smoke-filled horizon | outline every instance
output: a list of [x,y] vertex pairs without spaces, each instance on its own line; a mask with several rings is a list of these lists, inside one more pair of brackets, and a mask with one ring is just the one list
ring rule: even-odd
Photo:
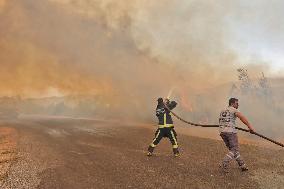
[[112,0],[103,1],[99,0],[86,1],[56,0],[35,1],[31,0],[18,1],[14,0],[1,0],[0,7],[1,30],[0,45],[1,49],[0,56],[1,66],[0,83],[1,95],[11,96],[16,95],[26,97],[58,96],[72,94],[94,94],[126,96],[130,95],[137,96],[141,95],[160,96],[167,93],[173,87],[181,87],[198,90],[209,88],[235,80],[235,70],[241,66],[250,67],[252,72],[259,73],[263,71],[270,75],[269,64],[262,64],[262,57],[254,57],[248,61],[243,59],[232,47],[231,38],[235,36],[230,30],[229,18],[233,20],[233,15],[238,12],[234,9],[237,4],[224,1],[222,5],[205,1],[164,1],[163,4],[156,2],[148,2],[141,0],[119,2]]
[[[148,118],[152,116],[157,98],[169,96],[179,101],[178,111],[194,121],[213,122],[217,120],[219,110],[226,105],[230,92],[232,83],[238,80],[237,69],[242,67],[248,70],[251,81],[261,77],[262,72],[269,78],[281,78],[278,82],[282,83],[283,71],[279,67],[275,67],[274,60],[279,65],[283,48],[283,25],[281,19],[283,3],[279,1],[268,3],[263,0],[254,3],[245,1],[220,1],[216,3],[210,1],[184,0],[178,1],[166,0],[162,3],[157,1],[133,0],[118,1],[112,0],[44,0],[40,1],[30,0],[0,0],[0,96],[17,96],[23,98],[35,98],[57,96],[84,96],[93,95],[99,98],[82,101],[78,99],[67,99],[68,111],[78,113],[94,111],[88,115],[101,114],[107,115],[118,114],[122,117]],[[282,84],[273,87],[273,94],[268,95],[270,99],[276,106],[269,105],[260,98],[256,101],[254,96],[241,96],[243,111],[250,116],[253,123],[257,123],[257,128],[267,130],[266,125],[270,123],[277,125],[282,124],[283,104],[278,100],[282,99]],[[66,102],[61,102],[45,111],[51,113],[65,112]],[[35,109],[40,112],[41,108],[37,103],[32,103],[32,108],[24,102],[21,110],[33,112]],[[253,93],[259,95],[259,90],[252,87]],[[81,108],[74,110],[75,105],[79,104]]]

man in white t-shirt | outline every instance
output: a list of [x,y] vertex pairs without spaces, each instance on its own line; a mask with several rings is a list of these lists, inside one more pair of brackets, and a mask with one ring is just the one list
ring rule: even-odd
[[252,134],[254,131],[253,127],[251,125],[248,121],[246,117],[243,115],[237,110],[239,105],[238,103],[238,99],[232,97],[229,101],[229,106],[225,109],[221,111],[219,119],[219,127],[220,135],[222,138],[229,151],[224,158],[220,166],[221,166],[224,172],[228,172],[228,165],[231,160],[234,159],[236,160],[242,171],[247,171],[248,169],[246,165],[240,155],[239,151],[239,147],[236,126],[236,118],[238,117],[249,129]]

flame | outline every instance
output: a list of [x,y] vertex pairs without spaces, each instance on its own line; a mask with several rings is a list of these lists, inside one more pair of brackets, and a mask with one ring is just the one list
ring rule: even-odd
[[193,112],[193,109],[192,104],[186,96],[184,91],[181,91],[180,94],[181,103],[181,107],[190,112]]

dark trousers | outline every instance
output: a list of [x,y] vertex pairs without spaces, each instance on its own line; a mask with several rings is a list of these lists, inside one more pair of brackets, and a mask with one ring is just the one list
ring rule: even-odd
[[151,144],[149,145],[148,150],[148,151],[152,153],[154,150],[154,149],[158,144],[161,140],[161,139],[165,137],[169,139],[172,145],[174,154],[180,153],[179,152],[178,150],[177,135],[174,129],[175,128],[158,128],[156,132],[155,131],[155,136]]
[[229,151],[225,156],[222,163],[224,167],[227,167],[229,163],[232,159],[235,159],[240,167],[244,165],[244,162],[240,155],[239,151],[239,147],[237,133],[228,133],[224,132],[220,134],[220,135]]

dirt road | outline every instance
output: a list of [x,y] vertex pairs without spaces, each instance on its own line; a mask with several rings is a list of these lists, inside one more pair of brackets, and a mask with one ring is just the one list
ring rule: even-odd
[[284,188],[284,153],[282,149],[269,149],[246,145],[241,145],[241,153],[250,169],[247,173],[240,172],[235,163],[231,163],[231,172],[226,175],[219,172],[218,164],[226,152],[224,145],[219,141],[183,135],[179,134],[179,128],[177,127],[178,137],[181,149],[181,157],[173,158],[169,141],[163,140],[156,150],[154,156],[149,158],[145,155],[147,147],[153,137],[155,127],[150,125],[129,124],[96,120],[43,118],[27,118],[14,121],[4,121],[0,123],[1,142],[0,147],[1,167],[0,188],[30,188],[74,189],[101,188],[198,188],[202,189],[211,188]]

